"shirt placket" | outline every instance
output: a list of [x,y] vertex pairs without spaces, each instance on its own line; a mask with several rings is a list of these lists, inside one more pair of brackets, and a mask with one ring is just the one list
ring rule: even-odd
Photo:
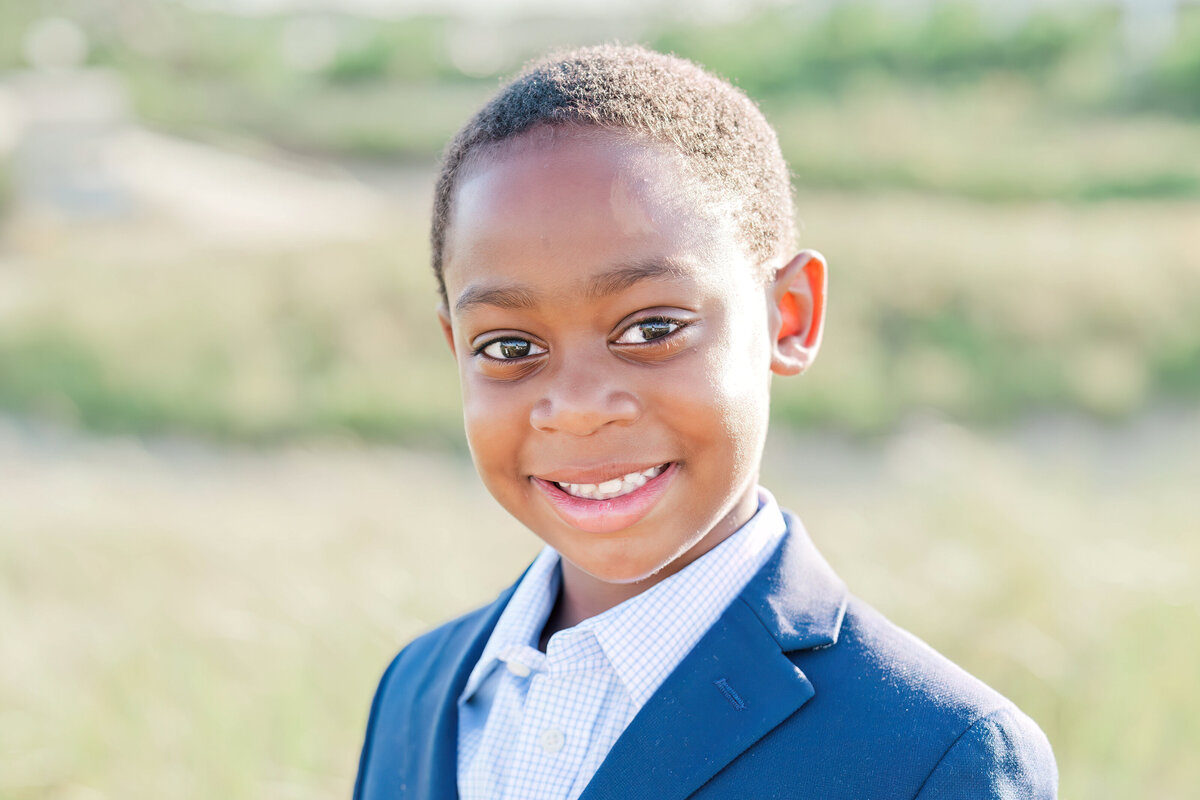
[[[504,800],[527,800],[531,797],[544,798],[567,798],[588,750],[591,730],[599,713],[605,680],[603,655],[592,633],[585,630],[559,634],[552,642],[546,655],[530,650],[538,656],[536,669],[530,670],[521,723],[503,794]],[[513,662],[527,663],[518,655],[508,663],[511,672]]]

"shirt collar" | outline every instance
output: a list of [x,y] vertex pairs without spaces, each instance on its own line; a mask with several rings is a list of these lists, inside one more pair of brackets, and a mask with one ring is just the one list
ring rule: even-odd
[[[772,554],[787,529],[776,499],[766,490],[759,486],[759,507],[754,516],[731,536],[680,571],[634,597],[561,633],[571,635],[590,631],[596,638],[609,662],[639,710]],[[538,639],[556,599],[561,581],[560,555],[547,545],[543,548],[518,585],[497,622],[459,698],[467,702],[502,660],[501,656],[516,646],[537,647]]]
[[560,555],[547,544],[533,562],[514,591],[496,624],[461,694],[461,700],[468,700],[500,661],[501,651],[516,645],[526,645],[536,649],[539,637],[557,597],[561,580]]
[[636,708],[640,709],[737,596],[769,557],[784,535],[786,528],[782,513],[772,495],[760,486],[758,512],[732,535],[683,569],[623,603],[584,622],[579,626],[591,626],[614,670],[625,686]]

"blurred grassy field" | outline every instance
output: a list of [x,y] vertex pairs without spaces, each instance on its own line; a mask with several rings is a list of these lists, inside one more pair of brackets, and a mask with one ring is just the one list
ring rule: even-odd
[[[932,407],[970,424],[991,425],[1060,408],[1121,420],[1162,402],[1200,400],[1200,183],[1200,124],[1187,86],[1200,87],[1200,9],[1183,9],[1175,44],[1136,71],[1122,60],[1119,26],[1110,12],[1036,13],[1019,24],[989,27],[977,10],[946,3],[918,21],[893,18],[869,4],[844,4],[823,18],[780,9],[717,27],[647,19],[635,30],[647,41],[693,56],[738,81],[759,99],[778,130],[798,187],[803,243],[826,251],[834,268],[828,352],[809,379],[780,386],[777,420],[793,425],[879,435],[912,413]],[[346,16],[234,17],[136,1],[116,16],[68,3],[94,39],[89,61],[122,77],[140,121],[256,155],[300,152],[368,174],[402,165],[417,177],[391,199],[390,222],[348,241],[254,249],[203,242],[153,217],[107,226],[34,226],[0,215],[0,409],[102,431],[186,433],[267,442],[313,435],[459,444],[451,367],[433,332],[426,234],[433,154],[496,84],[493,75],[465,75],[455,61],[456,41],[479,27],[439,16],[371,22]],[[507,43],[493,69],[509,69],[544,42],[545,21],[527,20],[500,29],[483,44]],[[0,37],[0,66],[20,62],[18,29],[35,15],[32,6],[2,5],[9,33]],[[294,42],[315,35],[333,42],[325,60],[299,68]]]
[[[349,792],[371,692],[390,655],[406,640],[449,616],[492,598],[536,552],[536,542],[488,498],[465,458],[442,454],[325,444],[266,451],[205,446],[182,440],[83,439],[57,431],[9,424],[0,429],[0,620],[6,635],[0,639],[0,796],[10,800],[62,798],[328,798]],[[991,438],[936,420],[911,425],[884,442],[854,445],[832,435],[776,435],[769,446],[764,482],[802,516],[818,544],[855,592],[1015,700],[1043,726],[1057,751],[1064,797],[1189,799],[1200,782],[1200,697],[1194,689],[1200,609],[1194,485],[1200,454],[1176,442],[1200,438],[1200,419],[1194,411],[1167,413],[1122,431],[1060,418]]]
[[[456,445],[461,442],[454,367],[435,324],[433,278],[428,274],[424,213],[419,201],[395,206],[387,231],[355,241],[254,251],[191,240],[163,222],[22,230],[8,256],[0,254],[0,283],[8,304],[0,323],[0,407],[26,415],[109,432],[182,432],[248,441],[275,441],[297,436],[347,436]],[[1160,402],[1200,397],[1200,255],[1200,202],[1126,201],[1077,206],[1048,203],[992,205],[925,194],[803,192],[798,197],[804,244],[823,250],[832,264],[830,317],[824,355],[803,380],[777,382],[775,412],[780,423],[878,435],[915,411],[932,408],[974,424],[994,424],[1049,410],[1070,409],[1117,421]]]
[[[1196,486],[1200,458],[1200,8],[1184,8],[1175,44],[1134,69],[1122,55],[1117,15],[1102,8],[996,26],[962,4],[938,3],[928,16],[906,21],[856,2],[817,18],[794,6],[715,26],[647,18],[601,35],[527,18],[500,30],[439,16],[375,22],[341,15],[239,18],[153,1],[0,3],[0,71],[21,68],[23,26],[48,11],[76,19],[92,40],[87,62],[126,85],[136,124],[288,167],[244,174],[229,200],[252,188],[286,208],[297,154],[320,176],[347,170],[376,184],[380,217],[344,236],[308,236],[302,219],[262,237],[214,236],[209,226],[152,205],[131,216],[68,221],[24,206],[21,179],[0,154],[0,627],[0,799],[345,797],[349,789],[371,691],[390,654],[417,632],[494,596],[536,552],[536,544],[485,495],[465,455],[454,367],[437,328],[426,240],[433,154],[506,72],[544,45],[623,35],[692,56],[737,81],[764,105],[794,170],[803,245],[822,249],[832,264],[830,317],[822,358],[802,380],[778,380],[764,482],[794,509],[851,588],[1016,701],[1044,727],[1057,751],[1064,798],[1193,798],[1200,779],[1200,695],[1194,684],[1200,634]],[[300,68],[295,44],[332,35],[337,46]],[[501,44],[492,62],[462,61]]]

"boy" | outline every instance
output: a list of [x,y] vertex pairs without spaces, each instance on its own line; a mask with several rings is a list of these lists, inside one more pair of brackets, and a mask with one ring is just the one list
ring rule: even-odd
[[443,333],[459,365],[467,436],[476,467],[492,495],[547,545],[519,581],[490,605],[428,633],[405,648],[386,671],[373,704],[356,786],[355,798],[837,798],[1044,798],[1056,795],[1057,774],[1049,745],[1037,726],[1007,701],[854,598],[816,552],[796,517],[782,512],[756,479],[767,428],[770,376],[804,372],[818,351],[824,317],[826,263],[818,253],[794,251],[791,185],[772,129],[744,94],[688,62],[637,48],[607,46],[579,50],[535,64],[486,105],[447,148],[436,194],[432,239]]

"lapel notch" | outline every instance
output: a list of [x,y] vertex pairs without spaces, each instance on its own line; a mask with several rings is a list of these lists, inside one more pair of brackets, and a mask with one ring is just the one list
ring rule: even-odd
[[678,800],[686,797],[811,698],[815,692],[806,678],[780,651],[777,642],[746,603],[739,599],[734,603],[642,709],[615,744],[579,800],[615,800],[633,797],[652,797],[658,800]]
[[784,511],[788,533],[769,561],[746,587],[741,596],[776,639],[784,652],[822,647],[836,643],[847,606],[848,589],[816,549],[798,518]]
[[681,800],[691,795],[723,768],[816,695],[814,687],[785,653],[836,644],[848,598],[847,588],[818,553],[796,516],[785,513],[788,532],[774,554],[631,722],[582,794],[579,800],[623,800],[630,797],[652,797],[656,800]]

